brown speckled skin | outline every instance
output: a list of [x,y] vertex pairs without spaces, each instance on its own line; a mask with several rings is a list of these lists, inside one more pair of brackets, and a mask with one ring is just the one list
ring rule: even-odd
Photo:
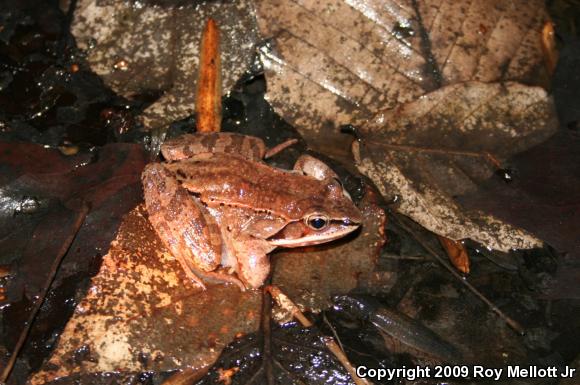
[[[146,205],[151,223],[166,246],[178,260],[191,278],[203,285],[199,277],[236,281],[231,275],[214,272],[220,265],[234,268],[244,286],[255,288],[261,286],[269,273],[270,266],[267,254],[278,246],[292,247],[316,244],[339,238],[356,229],[361,221],[361,214],[344,191],[334,172],[321,162],[311,157],[300,158],[294,172],[271,167],[260,161],[266,149],[261,139],[237,134],[223,133],[186,135],[167,142],[162,147],[162,153],[171,162],[148,164],[142,175]],[[305,223],[310,215],[321,215],[327,219],[328,226],[316,231]]]

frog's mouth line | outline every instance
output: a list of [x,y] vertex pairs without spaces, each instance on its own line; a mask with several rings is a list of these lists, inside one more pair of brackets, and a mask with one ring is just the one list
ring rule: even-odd
[[290,248],[293,247],[298,247],[314,245],[329,242],[341,238],[359,228],[360,224],[352,224],[354,225],[343,226],[332,228],[318,232],[311,231],[311,232],[302,235],[295,238],[285,238],[283,231],[268,239],[268,243],[274,246]]

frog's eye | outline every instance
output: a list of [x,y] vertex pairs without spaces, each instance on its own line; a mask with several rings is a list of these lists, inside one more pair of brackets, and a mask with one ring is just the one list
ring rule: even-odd
[[322,215],[316,214],[309,216],[306,221],[307,225],[311,228],[315,230],[320,230],[324,228],[328,225],[329,221],[327,217]]

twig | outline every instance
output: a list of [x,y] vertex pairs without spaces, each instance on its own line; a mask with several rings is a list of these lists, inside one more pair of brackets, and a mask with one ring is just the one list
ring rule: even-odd
[[44,302],[57,273],[63,258],[65,256],[83,223],[89,210],[88,204],[83,204],[75,219],[73,226],[73,230],[64,241],[56,257],[53,261],[49,274],[29,315],[24,328],[20,334],[19,338],[14,348],[10,358],[2,372],[0,379],[0,384],[6,384],[17,358],[27,338],[34,321],[41,307]]
[[428,245],[411,229],[395,215],[392,218],[406,231],[413,236],[426,251],[430,254],[467,288],[483,302],[512,328],[521,335],[525,334],[525,330],[519,323],[508,316],[504,313],[478,290],[465,279],[450,265]]
[[[313,324],[287,296],[276,286],[271,285],[264,288],[276,301],[278,305],[287,311],[305,327],[311,327]],[[371,383],[365,379],[357,376],[356,371],[340,347],[332,337],[325,336],[322,339],[331,353],[332,353],[348,372],[356,385],[371,385]]]
[[268,150],[264,156],[264,159],[268,159],[274,156],[289,147],[297,143],[299,141],[296,139],[289,139],[284,142],[279,144]]
[[214,20],[210,18],[207,23],[202,36],[199,71],[197,83],[197,92],[195,104],[196,111],[197,127],[197,132],[219,132],[221,127],[221,68],[220,49],[219,45],[220,41],[218,26]]
[[263,362],[266,380],[268,385],[273,385],[275,384],[271,362],[272,355],[271,346],[271,302],[267,294],[271,292],[265,291],[263,292],[262,311],[262,331],[264,336],[263,347]]
[[330,323],[325,314],[324,312],[323,314],[323,321],[326,325],[331,331],[335,340],[337,341],[337,343],[342,351],[344,351],[344,348],[334,326]]
[[423,147],[393,144],[389,144],[372,141],[367,141],[367,143],[371,143],[379,145],[393,151],[415,152],[447,155],[451,155],[466,156],[471,157],[482,158],[492,164],[496,169],[502,169],[501,163],[495,156],[490,153],[485,151],[479,152],[465,151],[446,149],[438,149]]

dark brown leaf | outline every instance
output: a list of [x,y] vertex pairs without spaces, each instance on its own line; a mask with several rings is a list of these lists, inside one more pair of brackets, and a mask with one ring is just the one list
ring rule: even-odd
[[506,185],[502,180],[491,179],[482,185],[479,190],[460,198],[460,203],[469,209],[485,210],[504,220],[532,231],[563,254],[562,263],[549,295],[555,298],[580,298],[580,291],[577,284],[580,276],[580,238],[577,233],[580,228],[580,151],[580,138],[577,133],[562,131],[546,142],[513,158],[510,162],[514,175],[513,182]]
[[12,262],[12,273],[8,280],[6,296],[2,304],[11,304],[3,309],[3,338],[9,349],[18,337],[28,316],[31,303],[37,299],[40,289],[44,284],[59,249],[72,230],[69,223],[85,202],[91,210],[62,261],[49,295],[31,330],[29,341],[34,341],[25,348],[24,359],[33,369],[38,367],[50,349],[55,335],[59,333],[71,312],[75,297],[94,273],[95,266],[113,238],[122,216],[142,199],[140,174],[145,162],[145,155],[140,145],[112,144],[91,153],[84,152],[75,156],[65,157],[57,150],[33,144],[2,142],[0,146],[0,163],[5,171],[2,175],[0,214],[0,254],[4,263]]
[[[267,366],[271,367],[271,374],[275,384],[296,385],[310,384],[314,385],[333,384],[353,385],[354,383],[346,371],[326,348],[322,336],[315,328],[304,329],[297,325],[290,324],[283,327],[273,327],[270,341],[264,341],[262,337],[250,336],[236,341],[227,348],[206,377],[196,384],[201,385],[223,385],[223,372],[229,370],[237,370],[231,378],[233,385],[256,384],[268,384]],[[270,355],[264,350],[264,343],[270,344]]]
[[385,241],[384,230],[386,219],[384,211],[377,206],[375,194],[369,190],[359,206],[364,218],[360,233],[354,239],[349,238],[319,247],[281,251],[276,254],[276,263],[273,274],[273,283],[279,286],[284,293],[303,308],[315,311],[329,307],[332,295],[346,293],[356,287],[360,279],[365,279],[374,268],[379,253]]

